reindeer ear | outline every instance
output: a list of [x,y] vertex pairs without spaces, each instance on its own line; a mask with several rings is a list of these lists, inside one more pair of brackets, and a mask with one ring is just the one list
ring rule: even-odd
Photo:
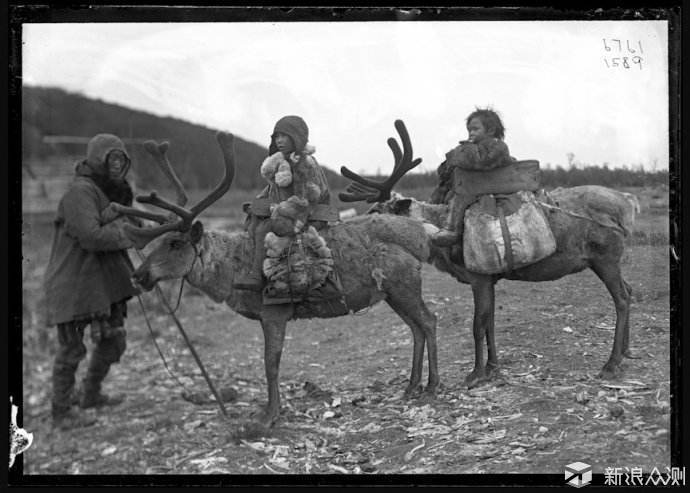
[[411,198],[404,198],[394,202],[393,208],[394,214],[399,215],[409,212],[409,209],[412,202]]
[[199,242],[203,233],[203,224],[199,221],[198,220],[193,223],[190,233],[190,237],[193,244],[195,244]]

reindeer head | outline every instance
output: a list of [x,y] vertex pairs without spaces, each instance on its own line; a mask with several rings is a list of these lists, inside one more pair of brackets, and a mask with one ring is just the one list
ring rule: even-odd
[[147,245],[145,257],[142,263],[135,271],[132,276],[132,281],[146,291],[151,290],[159,280],[160,281],[182,278],[189,274],[197,261],[199,253],[197,245],[203,233],[203,224],[199,221],[195,221],[189,231],[169,231],[155,238]]
[[203,233],[203,224],[194,220],[199,214],[226,193],[232,182],[234,175],[234,153],[233,146],[234,138],[231,134],[217,133],[217,139],[223,155],[225,167],[223,178],[213,191],[189,209],[184,207],[188,198],[182,186],[165,154],[168,148],[168,142],[157,144],[152,141],[147,141],[144,146],[154,158],[155,162],[173,184],[177,197],[176,204],[158,196],[155,190],[148,195],[136,196],[139,203],[147,203],[169,211],[168,215],[157,214],[130,207],[116,206],[117,211],[127,215],[148,218],[161,224],[146,229],[127,224],[124,229],[138,250],[146,247],[145,259],[133,274],[133,281],[146,290],[151,290],[157,281],[184,277],[193,269],[198,256],[198,245]]
[[410,217],[411,206],[415,203],[413,199],[404,196],[396,192],[391,192],[391,195],[389,199],[381,202],[378,202],[371,206],[367,211],[368,214],[375,213],[390,214]]

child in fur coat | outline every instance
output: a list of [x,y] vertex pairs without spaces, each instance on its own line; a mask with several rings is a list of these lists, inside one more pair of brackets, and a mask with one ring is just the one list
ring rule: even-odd
[[[313,156],[314,148],[307,143],[309,132],[307,125],[300,116],[291,115],[281,118],[275,125],[269,148],[269,155],[261,165],[261,174],[270,183],[257,198],[269,198],[273,205],[273,212],[278,205],[280,211],[288,211],[297,207],[302,225],[305,225],[311,210],[316,204],[330,204],[330,193],[325,174]],[[264,236],[273,229],[272,220],[253,216],[249,228],[249,233],[254,242],[254,252],[250,272],[238,279],[234,284],[234,288],[259,291],[263,288],[262,265],[265,255]],[[290,228],[283,228],[285,221],[283,217],[275,223],[276,228],[289,234]],[[285,203],[289,198],[292,202]]]
[[312,145],[306,144],[302,152],[298,153],[294,151],[287,156],[282,151],[278,151],[268,156],[261,165],[261,174],[269,184],[268,196],[277,200],[275,202],[281,202],[293,196],[305,199],[311,204],[320,203],[327,203],[328,185],[324,175],[313,156],[315,149]]
[[447,225],[432,236],[432,241],[435,245],[443,247],[458,244],[462,241],[462,235],[464,228],[464,213],[468,206],[476,200],[479,196],[470,194],[465,196],[461,196],[454,192],[455,180],[455,169],[479,171],[486,171],[510,165],[515,161],[509,154],[508,146],[504,141],[505,129],[499,115],[491,109],[478,109],[467,117],[466,121],[469,140],[461,141],[459,146],[447,153],[446,160],[438,169],[439,177],[441,182],[432,195],[432,203],[450,202],[451,211]]

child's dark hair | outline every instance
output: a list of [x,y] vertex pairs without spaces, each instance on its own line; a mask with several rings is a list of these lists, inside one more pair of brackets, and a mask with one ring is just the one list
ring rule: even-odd
[[505,136],[505,128],[497,112],[489,108],[477,108],[466,118],[466,125],[468,125],[473,118],[478,118],[482,123],[488,133],[493,133],[493,136],[501,140],[503,140]]

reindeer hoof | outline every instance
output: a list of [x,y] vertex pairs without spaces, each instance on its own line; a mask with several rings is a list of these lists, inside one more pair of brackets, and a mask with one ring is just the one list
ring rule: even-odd
[[423,389],[421,384],[417,384],[415,385],[410,385],[406,388],[404,393],[403,396],[404,399],[413,399],[419,397],[421,394]]
[[270,411],[268,406],[262,406],[250,413],[250,420],[254,422],[259,426],[266,428],[271,428],[278,419],[279,411],[277,408],[275,411]]
[[624,351],[623,354],[624,357],[630,359],[639,359],[642,357],[640,356],[628,349],[629,350]]
[[436,401],[437,397],[437,395],[435,389],[430,389],[432,390],[425,389],[420,396],[419,395],[418,401],[422,403],[432,403]]
[[490,380],[500,375],[499,367],[497,363],[487,363],[485,370],[486,380]]
[[464,382],[468,389],[471,389],[487,382],[490,380],[485,368],[480,369],[482,370],[474,370],[466,377]]
[[436,385],[427,385],[427,386],[424,390],[424,394],[428,396],[436,398],[438,389],[438,384]]
[[620,376],[622,372],[618,364],[615,364],[608,362],[602,369],[598,375],[598,378],[606,380],[611,380],[615,379]]
[[233,438],[238,440],[240,439],[251,440],[256,439],[270,435],[270,428],[259,422],[255,421],[250,421],[237,428],[233,434]]

